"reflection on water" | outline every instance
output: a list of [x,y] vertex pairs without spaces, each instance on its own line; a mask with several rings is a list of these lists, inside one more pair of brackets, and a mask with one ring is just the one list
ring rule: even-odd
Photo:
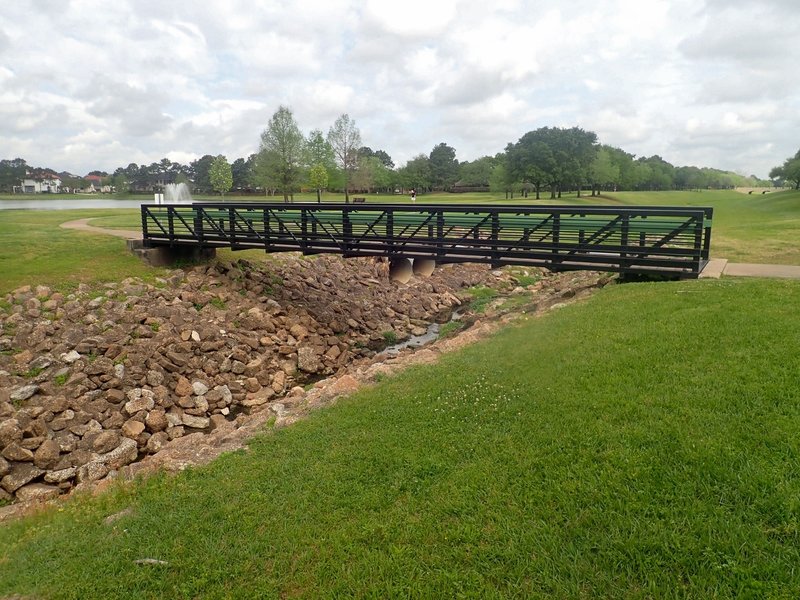
[[[9,209],[52,210],[86,209],[129,208],[138,208],[143,204],[154,204],[153,198],[145,196],[140,199],[121,200],[109,198],[73,199],[41,199],[36,198],[21,200],[14,200],[0,199],[0,210]],[[169,204],[191,204],[191,197],[187,200],[177,201]]]

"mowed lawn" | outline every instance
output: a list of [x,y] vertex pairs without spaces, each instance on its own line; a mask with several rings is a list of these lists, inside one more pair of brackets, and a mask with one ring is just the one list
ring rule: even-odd
[[[227,455],[210,466],[121,488],[95,499],[76,499],[36,516],[0,526],[0,594],[37,598],[800,598],[800,339],[800,282],[727,279],[609,286],[589,299],[506,329],[488,341],[383,382],[289,428],[265,433],[247,451]],[[103,519],[129,508],[128,514],[107,525]],[[142,558],[164,563],[136,564]]]

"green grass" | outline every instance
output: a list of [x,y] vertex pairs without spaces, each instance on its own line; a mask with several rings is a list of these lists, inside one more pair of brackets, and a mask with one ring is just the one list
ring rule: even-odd
[[[257,439],[249,449],[172,478],[163,476],[93,499],[79,499],[43,514],[0,526],[0,594],[16,593],[49,598],[395,597],[556,598],[796,598],[800,594],[798,520],[800,516],[800,385],[800,353],[795,333],[800,327],[800,282],[725,280],[692,282],[635,284],[606,288],[589,300],[504,331],[489,341],[384,382],[298,424]],[[133,513],[107,526],[102,519],[128,507]],[[167,565],[136,565],[135,559],[162,559]]]
[[63,229],[59,227],[59,223],[87,217],[107,215],[115,211],[86,210],[48,211],[2,210],[0,214],[0,295],[23,285],[50,285],[66,291],[75,287],[81,282],[94,283],[119,280],[130,275],[150,279],[164,271],[148,268],[126,249],[125,240],[108,236]]
[[492,288],[481,286],[468,288],[467,292],[470,297],[470,309],[476,313],[480,313],[484,312],[487,306],[498,296],[499,292]]
[[714,208],[711,252],[713,256],[726,258],[733,262],[746,262],[780,264],[800,264],[800,191],[790,191],[757,195],[749,195],[731,191],[703,191],[699,192],[624,192],[611,195],[615,201],[633,205],[650,205],[654,204],[696,206],[710,206]]

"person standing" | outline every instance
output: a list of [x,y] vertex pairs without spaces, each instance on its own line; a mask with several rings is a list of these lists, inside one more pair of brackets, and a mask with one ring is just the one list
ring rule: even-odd
[[416,193],[415,189],[412,189],[411,191],[411,195],[410,195],[412,203],[415,203],[416,197]]

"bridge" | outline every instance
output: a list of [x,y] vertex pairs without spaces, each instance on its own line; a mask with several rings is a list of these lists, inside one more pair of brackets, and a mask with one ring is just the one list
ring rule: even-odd
[[709,260],[712,208],[651,206],[629,207],[542,205],[442,205],[222,202],[185,205],[141,205],[143,242],[146,247],[260,249],[270,252],[335,253],[347,257],[367,256],[444,263],[466,262],[543,267],[554,271],[590,270],[696,279]]

